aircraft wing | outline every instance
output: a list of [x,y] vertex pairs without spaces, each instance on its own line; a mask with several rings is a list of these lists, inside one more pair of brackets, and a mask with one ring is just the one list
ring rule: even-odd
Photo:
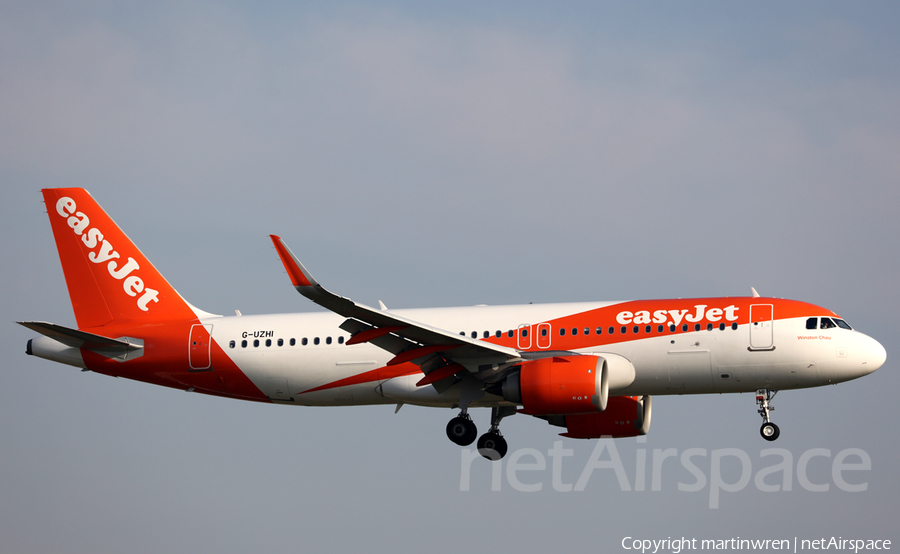
[[292,283],[299,293],[318,304],[348,319],[340,327],[352,335],[346,344],[351,345],[363,342],[370,342],[396,355],[387,365],[412,362],[420,366],[425,374],[441,369],[441,375],[453,375],[451,368],[458,364],[474,372],[486,365],[501,370],[499,366],[521,362],[522,358],[516,349],[480,341],[399,316],[390,312],[366,306],[330,292],[318,283],[278,236],[270,235],[272,240]]

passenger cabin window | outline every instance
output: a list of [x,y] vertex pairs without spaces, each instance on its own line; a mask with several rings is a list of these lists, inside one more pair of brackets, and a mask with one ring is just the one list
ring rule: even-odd
[[512,330],[508,330],[507,335],[510,339],[511,338],[514,336],[514,331]]
[[338,343],[340,344],[344,344],[344,337],[342,336],[338,338]]
[[246,348],[248,344],[247,340],[242,340],[241,345],[242,348]]
[[597,335],[601,335],[603,331],[603,328],[601,327],[597,327],[596,330],[595,329]]
[[328,336],[327,338],[326,336],[325,342],[330,345],[332,342],[332,337]]
[[235,348],[236,344],[237,343],[233,340],[231,340],[229,344],[230,348]]
[[290,346],[295,346],[296,344],[296,340],[295,338],[291,338],[289,342]]
[[265,345],[267,346],[265,347],[271,347],[272,343],[271,339],[266,339]]
[[304,337],[301,342],[301,345],[304,346],[308,345],[308,338]]
[[546,337],[548,335],[548,331],[547,328],[541,328],[541,335],[542,337]]
[[560,328],[559,331],[560,336],[565,336],[566,334],[566,329],[564,328]]
[[584,329],[584,333],[585,335],[589,335],[590,333],[590,329],[586,327]]
[[495,333],[495,337],[497,338],[501,338],[502,334],[503,333],[499,330],[498,329]]
[[283,338],[279,338],[277,342],[277,345],[280,347],[284,345],[284,341]]
[[483,333],[483,338],[489,338],[490,335],[489,331],[485,330]]

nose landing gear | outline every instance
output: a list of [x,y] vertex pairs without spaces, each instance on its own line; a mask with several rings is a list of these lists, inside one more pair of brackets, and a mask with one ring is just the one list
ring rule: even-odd
[[777,425],[771,422],[769,412],[775,409],[770,403],[778,391],[763,389],[758,389],[756,395],[756,402],[759,407],[758,412],[764,420],[764,422],[760,429],[761,436],[768,441],[774,441],[779,437],[780,431]]

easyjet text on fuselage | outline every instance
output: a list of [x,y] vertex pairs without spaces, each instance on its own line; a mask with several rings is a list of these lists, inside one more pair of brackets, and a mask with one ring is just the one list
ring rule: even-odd
[[680,325],[682,322],[697,323],[705,320],[711,322],[727,321],[733,322],[739,319],[736,313],[740,308],[732,304],[724,308],[710,308],[705,304],[696,304],[693,309],[669,310],[662,309],[651,312],[647,310],[634,311],[622,311],[617,314],[616,321],[621,325],[634,324],[638,325],[655,323],[660,324]]

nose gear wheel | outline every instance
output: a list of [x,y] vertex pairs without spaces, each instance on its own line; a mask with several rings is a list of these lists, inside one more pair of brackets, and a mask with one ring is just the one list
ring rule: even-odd
[[778,426],[770,421],[770,411],[776,409],[770,403],[778,391],[763,389],[758,389],[756,393],[756,402],[759,407],[758,412],[764,420],[764,422],[760,429],[760,433],[763,438],[768,441],[774,441],[779,437],[780,433]]

